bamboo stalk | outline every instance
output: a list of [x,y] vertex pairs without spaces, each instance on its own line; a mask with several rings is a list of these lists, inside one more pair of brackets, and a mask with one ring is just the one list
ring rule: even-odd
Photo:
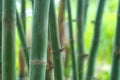
[[84,15],[84,21],[86,27],[87,15],[89,4],[89,0],[85,0],[85,3],[84,8],[85,6]]
[[70,0],[66,0],[67,8],[68,15],[69,27],[69,36],[70,42],[71,52],[72,62],[73,76],[73,80],[78,80],[78,75],[77,72],[78,74],[77,70],[78,72],[77,68],[76,59],[75,50],[74,43],[73,32],[72,19],[71,9]]
[[2,16],[2,80],[16,80],[16,75],[15,60],[15,41],[16,43],[15,38],[15,34],[16,18],[16,0],[3,0],[2,5],[3,3],[2,8],[3,6],[2,10],[3,8],[2,13],[3,13]]
[[[23,59],[24,54],[23,56],[22,51],[23,53],[22,49],[20,49],[19,58],[19,80],[23,80],[24,78],[24,71],[25,63]],[[22,25],[24,26],[22,26],[24,30],[24,33],[26,33],[26,0],[21,0],[21,15]]]
[[84,0],[77,0],[77,17],[76,15],[77,23],[77,45],[78,55],[78,59],[77,57],[78,61],[78,72],[79,80],[83,80],[83,76],[84,72],[83,74],[84,70],[84,66],[83,68],[84,64],[84,39],[83,41],[84,35],[83,33],[84,29],[83,31],[84,27]]
[[0,0],[0,80],[2,80],[2,56],[1,58],[2,54],[2,48],[1,50],[2,44],[2,0]]
[[[53,80],[54,76],[53,75],[53,67],[52,69],[53,66],[52,61],[53,63],[52,58],[51,47],[49,41],[50,43],[50,35],[48,35],[48,45],[47,49],[48,47],[47,52],[47,64],[46,75],[45,80]],[[32,11],[35,11],[33,10],[34,8],[34,0],[31,0],[32,4]],[[47,34],[50,34],[50,30],[49,33]]]
[[25,35],[23,27],[22,22],[17,11],[16,12],[17,24],[17,28],[20,40],[21,41],[22,49],[24,53],[23,52],[25,62],[26,62],[27,67],[29,70],[29,53],[27,45],[25,38]]
[[54,76],[55,78],[53,79],[58,80],[64,80],[63,77],[62,61],[61,58],[61,51],[60,47],[61,49],[60,44],[58,33],[58,29],[56,19],[55,11],[54,0],[51,0],[50,3],[50,8],[49,19],[50,27],[51,41],[52,49],[53,53],[53,57],[54,71]]
[[120,0],[118,3],[119,5],[118,6],[117,19],[116,31],[115,40],[113,54],[112,67],[111,72],[111,76],[110,80],[119,80],[120,71],[119,73],[120,67]]
[[34,8],[33,20],[32,31],[32,38],[31,43],[30,58],[30,63],[29,76],[29,80],[45,80],[46,65],[47,63],[47,44],[48,38],[47,40],[48,36],[48,22],[49,8],[49,4],[50,0],[34,0],[34,5],[35,3]]
[[96,16],[95,23],[94,34],[92,43],[91,48],[89,54],[88,64],[86,78],[85,80],[93,80],[94,78],[94,70],[96,58],[98,46],[99,46],[100,39],[101,25],[103,15],[104,9],[105,4],[106,0],[99,0],[99,2]]
[[23,27],[25,33],[26,31],[26,0],[21,0],[21,16]]

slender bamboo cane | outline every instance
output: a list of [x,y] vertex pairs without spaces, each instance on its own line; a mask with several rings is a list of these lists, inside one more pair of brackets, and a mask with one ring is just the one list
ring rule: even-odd
[[30,66],[29,73],[30,71],[29,76],[29,80],[45,80],[46,65],[47,61],[47,44],[48,38],[47,40],[48,36],[48,22],[49,8],[49,4],[50,0],[35,0],[34,3],[34,11],[33,18],[32,33],[31,47],[30,54]]
[[84,29],[83,31],[84,27],[84,0],[77,0],[77,19],[76,17],[77,21],[77,41],[78,55],[78,72],[79,80],[83,80],[83,76],[84,68],[83,69],[84,63],[84,39],[83,41],[84,35],[83,33]]
[[89,55],[88,64],[86,78],[85,80],[93,80],[94,78],[94,70],[96,58],[98,46],[99,46],[100,38],[101,26],[102,18],[104,10],[104,8],[106,0],[99,0],[99,2],[96,16],[95,22],[94,35],[91,47]]
[[25,38],[25,34],[23,28],[22,22],[19,16],[18,12],[16,12],[17,24],[18,33],[19,35],[22,46],[22,48],[24,52],[23,56],[24,54],[24,58],[26,62],[27,67],[29,68],[29,53],[27,45]]
[[[23,53],[22,49],[20,49],[19,56],[19,80],[23,80],[24,78],[24,71],[25,63],[23,59],[24,54],[23,56],[22,51]],[[21,0],[21,18],[23,26],[22,26],[24,30],[24,33],[26,33],[26,11],[25,13],[26,9],[26,0]]]
[[89,4],[89,0],[85,0],[85,3],[84,8],[85,6],[84,15],[84,21],[86,27],[87,15]]
[[15,34],[16,18],[16,0],[3,0],[2,5],[3,3],[2,7],[3,5],[2,14],[3,12],[2,17],[2,80],[16,80],[16,75],[15,60]]
[[49,20],[50,26],[51,40],[52,47],[53,53],[53,57],[54,71],[54,76],[55,78],[53,79],[58,80],[63,80],[63,72],[62,65],[61,54],[60,43],[58,33],[58,29],[56,19],[55,11],[54,0],[51,0],[50,3],[50,7]]
[[21,15],[22,23],[24,28],[24,32],[26,32],[26,0],[21,0]]
[[66,0],[67,8],[68,13],[69,27],[69,37],[70,41],[71,53],[72,61],[73,75],[73,80],[78,80],[78,75],[77,73],[78,69],[77,71],[76,58],[74,44],[73,34],[73,30],[72,26],[73,28],[72,23],[72,18],[71,9],[70,0]]
[[2,68],[1,70],[2,66],[2,58],[1,60],[2,56],[1,58],[2,54],[2,48],[1,50],[2,44],[2,0],[0,0],[0,80],[2,80]]
[[111,74],[111,79],[109,80],[120,80],[119,78],[120,72],[119,74],[120,67],[120,0],[119,0],[118,4],[119,4],[118,6],[117,19],[116,31],[115,40],[114,46],[113,57],[112,65]]

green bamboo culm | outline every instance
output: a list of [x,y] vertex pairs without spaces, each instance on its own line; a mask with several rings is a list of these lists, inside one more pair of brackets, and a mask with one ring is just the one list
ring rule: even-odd
[[29,80],[45,80],[46,65],[47,63],[47,49],[48,33],[48,22],[49,8],[50,0],[35,0],[34,3],[34,10],[33,17],[32,32],[31,46],[30,55],[30,59],[29,66],[30,64],[29,75]]
[[[24,33],[26,33],[26,0],[21,0],[21,16],[20,17],[22,21],[22,26],[23,24],[22,28],[23,26]],[[25,64],[24,60],[21,60],[21,57],[25,56],[21,53],[24,51],[20,49],[20,51],[23,51],[19,53],[19,80],[23,80],[24,76],[24,71],[25,73],[24,69],[25,71],[24,66],[25,68]],[[20,47],[22,47],[21,44]]]
[[62,61],[61,58],[61,51],[60,42],[58,34],[58,28],[56,19],[55,10],[54,0],[51,0],[50,2],[50,6],[49,21],[50,27],[51,41],[53,56],[53,62],[54,66],[53,64],[54,68],[54,76],[55,78],[53,79],[58,80],[64,80],[63,77]]
[[24,29],[23,27],[25,33],[26,31],[26,0],[21,0],[21,16],[22,22]]
[[67,8],[68,17],[69,27],[69,36],[70,42],[71,52],[72,62],[73,76],[73,80],[78,80],[78,77],[77,70],[78,72],[77,67],[76,60],[75,49],[74,45],[73,32],[72,20],[71,7],[70,3],[71,5],[70,0],[66,0]]
[[77,57],[78,61],[77,60],[78,64],[78,72],[79,80],[83,80],[83,76],[84,72],[83,74],[84,70],[84,42],[83,37],[84,39],[84,32],[83,34],[84,28],[84,0],[77,0],[77,14],[76,18],[77,24],[77,45],[78,55],[78,59]]
[[1,50],[2,44],[2,0],[0,0],[0,80],[2,80],[2,68],[1,70],[2,66],[2,58],[1,60],[2,56],[1,58],[2,54],[2,48]]
[[86,27],[87,18],[87,15],[89,4],[90,1],[89,0],[85,0],[84,5],[85,3],[84,8],[85,6],[84,15],[84,21]]
[[15,34],[16,18],[16,0],[3,0],[2,5],[2,80],[16,80],[16,69],[15,64],[16,66],[15,61],[15,41],[16,43],[15,38],[16,35]]
[[120,49],[120,0],[119,0],[118,4],[119,4],[118,6],[117,19],[116,31],[115,40],[113,54],[112,67],[111,72],[111,76],[110,80],[120,80],[119,78],[120,72],[119,73],[120,67],[120,50],[119,52]]
[[94,31],[93,42],[92,40],[91,50],[90,48],[88,63],[86,76],[85,80],[94,80],[94,70],[96,58],[98,46],[99,46],[100,39],[101,25],[103,15],[104,9],[105,4],[106,0],[99,0],[97,12],[95,21],[94,25],[95,25]]
[[18,34],[21,42],[22,48],[22,49],[24,53],[23,52],[25,62],[26,62],[27,67],[29,70],[29,53],[26,41],[25,36],[25,32],[24,31],[22,22],[19,16],[19,13],[16,11],[17,25]]

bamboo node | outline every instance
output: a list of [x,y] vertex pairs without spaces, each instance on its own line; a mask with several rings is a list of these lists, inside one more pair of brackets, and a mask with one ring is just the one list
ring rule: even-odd
[[19,47],[24,50],[24,49],[29,50],[30,48],[30,46],[26,47],[27,48],[23,47]]
[[101,22],[92,20],[91,23],[94,24],[99,24]]
[[88,54],[80,54],[80,58],[84,59],[88,58]]
[[80,20],[78,19],[73,19],[72,22],[78,22]]
[[60,52],[61,52],[66,48],[62,48],[58,50],[54,50],[53,53]]
[[46,67],[47,62],[46,61],[38,60],[30,60],[29,64],[38,65],[45,65]]
[[46,70],[49,71],[53,69],[53,65],[47,65]]
[[120,49],[115,49],[115,53],[116,55],[120,55]]
[[70,39],[70,41],[74,41],[74,39]]

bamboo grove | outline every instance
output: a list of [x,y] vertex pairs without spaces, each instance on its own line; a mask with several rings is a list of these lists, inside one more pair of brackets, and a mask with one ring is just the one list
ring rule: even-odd
[[120,80],[120,22],[120,0],[0,0],[0,80]]

